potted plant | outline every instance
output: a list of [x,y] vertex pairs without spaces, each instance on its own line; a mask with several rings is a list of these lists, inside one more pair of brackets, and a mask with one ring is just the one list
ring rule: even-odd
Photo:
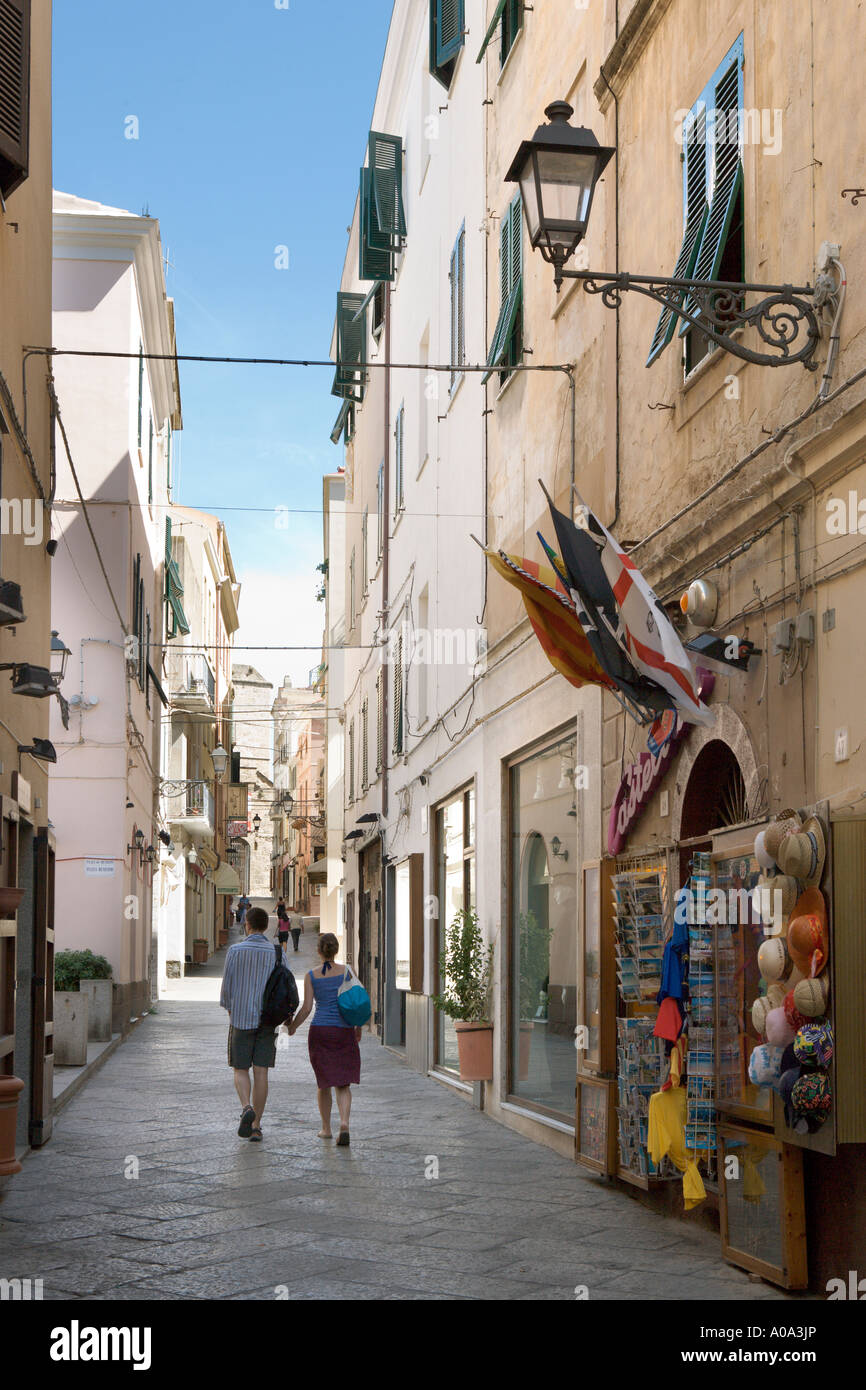
[[[90,949],[62,951],[55,956],[55,1013],[73,1027],[68,1043],[77,1052],[80,1047],[78,1037],[81,1027],[81,1012],[85,1005],[82,995],[86,998],[86,1018],[85,1055],[87,1041],[110,1041],[112,1034],[113,993],[112,966],[104,956],[94,954]],[[68,1001],[65,996],[78,994],[79,998]]]
[[518,921],[519,1013],[518,1076],[520,1080],[528,1080],[532,1035],[535,1022],[545,1020],[547,1013],[547,996],[545,985],[549,975],[549,961],[551,928],[542,926],[532,910],[520,914]]
[[440,962],[440,977],[443,982],[443,992],[433,998],[434,1006],[455,1022],[457,1037],[461,1079],[468,1081],[489,1081],[493,1079],[493,1027],[489,1017],[489,1011],[493,956],[493,947],[485,944],[476,913],[470,909],[461,909],[446,930],[445,947]]

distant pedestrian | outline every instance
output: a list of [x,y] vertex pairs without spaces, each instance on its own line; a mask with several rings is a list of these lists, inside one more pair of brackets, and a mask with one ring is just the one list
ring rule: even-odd
[[[276,1032],[273,1025],[262,1025],[260,1021],[265,988],[277,961],[274,945],[266,936],[269,920],[268,914],[263,908],[249,907],[245,922],[246,937],[228,948],[219,1004],[229,1012],[228,1063],[233,1070],[235,1085],[243,1109],[237,1134],[256,1143],[262,1140],[261,1122],[268,1095],[268,1069],[273,1068],[276,1060]],[[288,967],[285,951],[280,951],[282,962]],[[253,1072],[252,1093],[249,1072]]]
[[278,902],[276,908],[278,936],[280,944],[285,947],[288,940],[290,925],[289,919],[284,900],[281,898]]
[[309,1056],[315,1073],[322,1126],[319,1132],[319,1138],[331,1138],[332,1087],[336,1089],[340,1126],[337,1144],[346,1147],[350,1142],[349,1126],[351,1105],[351,1085],[360,1083],[360,1030],[343,1021],[337,1002],[337,993],[346,976],[345,967],[335,960],[339,943],[334,933],[324,933],[318,940],[318,951],[322,964],[306,974],[303,1006],[287,1027],[291,1036],[315,1008],[314,1018],[308,1031]]
[[250,900],[245,893],[238,899],[237,916],[237,921],[239,925],[245,926],[246,914],[251,905]]
[[290,928],[294,947],[294,952],[298,954],[300,936],[304,931],[303,918],[298,916],[291,920]]

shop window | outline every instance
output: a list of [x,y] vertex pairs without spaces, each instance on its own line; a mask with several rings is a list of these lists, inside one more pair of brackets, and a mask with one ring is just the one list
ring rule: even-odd
[[574,1114],[576,997],[577,977],[576,953],[577,855],[575,818],[569,814],[573,803],[576,745],[573,736],[551,746],[510,768],[510,832],[511,836],[510,927],[509,1090],[514,1098],[528,1102],[571,1122]]
[[[436,865],[439,911],[435,957],[438,964],[444,942],[445,930],[459,912],[475,908],[475,794],[473,789],[466,789],[438,808],[436,815]],[[436,1065],[450,1071],[459,1072],[456,1031],[453,1020],[441,1013],[436,1014]],[[440,991],[445,981],[437,980],[436,989]]]

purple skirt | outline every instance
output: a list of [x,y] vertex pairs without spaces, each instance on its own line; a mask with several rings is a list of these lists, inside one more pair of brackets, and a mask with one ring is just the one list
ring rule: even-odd
[[310,1060],[314,1070],[318,1089],[360,1084],[360,1051],[353,1027],[310,1025],[308,1032],[308,1047]]

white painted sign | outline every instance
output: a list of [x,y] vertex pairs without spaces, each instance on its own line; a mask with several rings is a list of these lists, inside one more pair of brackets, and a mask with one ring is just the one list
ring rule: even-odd
[[106,877],[115,877],[115,861],[111,859],[97,858],[85,858],[84,863],[85,876]]

